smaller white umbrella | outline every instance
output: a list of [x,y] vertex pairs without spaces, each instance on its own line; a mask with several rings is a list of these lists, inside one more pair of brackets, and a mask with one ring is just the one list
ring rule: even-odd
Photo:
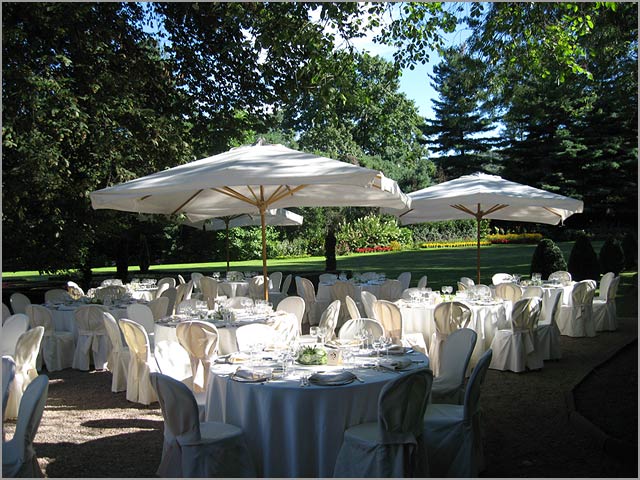
[[[218,218],[207,218],[200,220],[196,220],[201,216],[195,215],[190,219],[195,221],[185,220],[182,224],[191,227],[208,231],[226,230],[226,252],[227,272],[229,269],[229,229],[233,228],[249,226],[261,226],[261,218],[259,214],[240,214],[240,215],[217,217]],[[270,209],[265,211],[265,224],[276,226],[298,226],[303,224],[303,217],[286,209]]]
[[407,194],[411,200],[411,208],[400,210],[383,208],[383,212],[398,216],[402,225],[437,221],[474,218],[477,220],[477,279],[480,284],[480,220],[489,219],[552,224],[559,224],[571,215],[584,211],[582,201],[504,179],[498,176],[478,172]]

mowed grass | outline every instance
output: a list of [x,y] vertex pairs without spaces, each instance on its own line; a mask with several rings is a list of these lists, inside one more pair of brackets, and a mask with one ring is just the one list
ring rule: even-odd
[[[435,290],[444,285],[456,286],[459,277],[466,276],[476,280],[476,248],[462,248],[418,250],[349,255],[337,257],[337,270],[351,272],[377,271],[386,273],[388,278],[394,278],[406,270],[412,273],[412,283],[414,287],[421,276],[428,275],[428,285]],[[482,283],[489,284],[494,273],[502,272],[529,277],[531,260],[536,245],[494,245],[481,248],[480,257]],[[321,272],[325,270],[325,257],[306,257],[302,258],[272,259],[268,260],[268,271],[282,271],[286,273],[302,273]],[[634,275],[638,272],[623,272],[618,294],[618,307],[620,316],[637,316],[637,287],[634,282]],[[172,264],[151,266],[150,272],[154,278],[164,273],[172,275],[185,274],[196,271],[208,274],[214,271],[225,271],[227,262],[208,262],[206,263]],[[262,271],[262,260],[231,261],[230,269],[242,271]],[[43,279],[37,272],[3,272],[3,280],[15,279],[30,280]],[[93,274],[99,276],[115,274],[115,267],[93,268]],[[558,242],[566,260],[568,261],[573,242]],[[129,272],[131,276],[139,273],[138,266],[130,266]],[[592,242],[596,253],[600,250],[602,242]]]

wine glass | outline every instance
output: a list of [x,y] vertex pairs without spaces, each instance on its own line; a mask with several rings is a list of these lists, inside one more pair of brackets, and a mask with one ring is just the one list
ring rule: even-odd
[[311,326],[310,329],[310,335],[317,341],[319,331],[319,327],[315,326]]

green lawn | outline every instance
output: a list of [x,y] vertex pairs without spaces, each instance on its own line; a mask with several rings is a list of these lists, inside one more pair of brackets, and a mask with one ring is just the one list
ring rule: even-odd
[[[476,248],[458,248],[360,254],[338,257],[337,262],[338,270],[357,272],[372,271],[385,272],[389,278],[396,278],[401,272],[408,271],[412,272],[412,285],[415,285],[422,275],[428,275],[428,285],[437,290],[443,285],[456,285],[456,281],[462,276],[467,276],[475,280],[476,274]],[[499,272],[516,273],[525,276],[529,275],[530,261],[536,245],[493,245],[481,248],[481,275],[483,283],[490,283],[492,274]],[[268,260],[269,271],[280,270],[286,272],[319,272],[325,269],[325,257],[308,257],[292,259]],[[623,316],[637,316],[637,289],[633,283],[634,272],[623,272],[619,293],[619,314]],[[155,277],[165,273],[175,274],[197,271],[209,274],[213,271],[225,271],[226,262],[204,263],[163,265],[151,266],[151,272]],[[231,268],[240,271],[261,270],[262,265],[260,260],[231,262]],[[36,280],[41,278],[37,272],[3,272],[3,280],[18,278],[26,280]],[[115,267],[106,267],[93,269],[95,275],[115,274]],[[572,247],[572,242],[558,243],[567,261]],[[603,242],[593,242],[594,249],[598,252]],[[129,274],[134,274],[139,271],[137,266],[132,266]]]

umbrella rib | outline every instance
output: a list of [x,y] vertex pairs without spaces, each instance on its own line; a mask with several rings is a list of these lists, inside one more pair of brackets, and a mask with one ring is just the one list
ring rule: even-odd
[[562,215],[555,211],[556,210],[550,207],[541,207],[546,210],[550,213],[557,216],[561,219],[562,219]]
[[190,202],[198,195],[202,192],[202,189],[201,189],[197,191],[182,204],[176,209],[170,214],[173,215],[179,212]]
[[254,205],[257,203],[253,201],[248,197],[236,191],[229,187],[223,187],[223,189],[215,188],[211,188],[211,190],[218,192],[224,195],[226,195],[241,201]]
[[299,185],[293,188],[292,188],[288,186],[285,187],[287,191],[283,192],[282,192],[278,195],[276,195],[277,191],[268,199],[269,203],[274,203],[288,196],[292,196],[293,195],[307,186],[308,185]]

